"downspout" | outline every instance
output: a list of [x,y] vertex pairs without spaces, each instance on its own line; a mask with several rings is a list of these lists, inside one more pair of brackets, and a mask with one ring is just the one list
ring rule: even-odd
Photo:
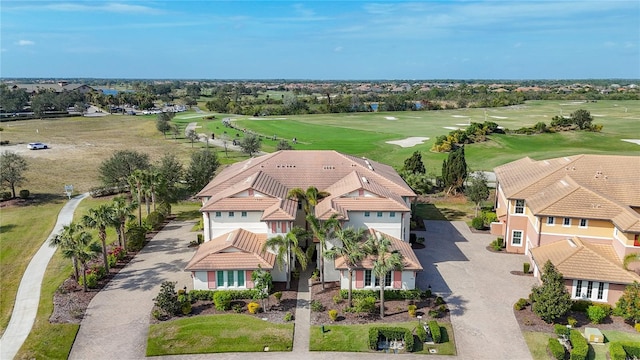
[[508,242],[509,244],[509,237],[510,211],[510,207],[511,203],[509,198],[505,196],[507,205],[507,211],[506,216],[507,216],[505,232],[504,237],[505,247],[506,249]]
[[542,217],[540,217],[539,222],[538,234],[538,238],[536,247],[538,247],[540,246],[541,238],[541,233],[542,221]]

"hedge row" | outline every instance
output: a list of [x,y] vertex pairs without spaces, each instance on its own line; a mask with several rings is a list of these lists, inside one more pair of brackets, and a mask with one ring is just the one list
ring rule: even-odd
[[548,343],[548,348],[552,355],[554,359],[559,360],[564,360],[565,358],[565,347],[555,338],[549,338]]
[[[412,290],[384,290],[384,296],[385,300],[418,300],[422,298],[430,297],[431,293],[430,291],[422,291],[418,289]],[[373,297],[377,300],[379,300],[380,290],[353,290],[352,295],[353,299],[357,299],[369,297]],[[348,290],[340,290],[340,296],[344,299],[348,299]]]
[[369,345],[371,350],[377,350],[378,339],[381,335],[388,339],[404,339],[405,347],[406,351],[409,352],[413,351],[414,344],[414,340],[413,335],[410,330],[405,328],[399,327],[373,327],[369,329]]
[[231,301],[235,300],[246,299],[252,299],[256,296],[257,291],[253,289],[247,290],[223,290],[215,291],[213,295],[214,306],[216,310],[221,311],[225,311],[231,309]]
[[416,329],[416,335],[420,341],[424,343],[427,339],[427,333],[424,327],[424,325],[420,324]]
[[434,343],[441,343],[442,341],[442,335],[441,330],[439,324],[434,320],[430,320],[428,324],[431,334]]
[[570,360],[585,360],[587,357],[589,349],[589,346],[587,341],[578,330],[570,330],[570,340],[572,347],[570,354]]
[[610,360],[625,360],[630,357],[640,358],[640,344],[637,342],[626,342],[621,341],[610,343],[609,350]]

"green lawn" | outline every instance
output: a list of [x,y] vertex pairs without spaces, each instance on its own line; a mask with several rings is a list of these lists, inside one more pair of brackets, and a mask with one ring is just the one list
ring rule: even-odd
[[265,347],[269,346],[269,351],[291,351],[293,344],[293,324],[273,324],[248,315],[234,314],[199,316],[150,325],[146,354],[148,356],[229,352],[263,352]]
[[[640,342],[640,334],[610,330],[601,330],[605,337],[605,345],[590,345],[588,360],[603,360],[607,359],[606,353],[607,354],[610,342],[615,341],[633,341]],[[550,357],[546,350],[548,339],[556,336],[551,334],[538,332],[524,331],[523,335],[534,360],[548,360]]]
[[[311,326],[310,351],[316,351],[358,352],[371,352],[368,345],[368,334],[369,328],[381,326],[381,324],[373,324],[350,325],[324,325],[325,331],[323,334],[320,326]],[[452,327],[447,323],[439,323],[442,329],[443,339],[443,343],[439,344],[420,346],[419,344],[416,353],[423,354],[429,354],[429,348],[436,348],[438,355],[455,355],[456,353]],[[403,327],[412,330],[416,328],[417,322],[405,322],[403,323],[383,324],[386,326]]]

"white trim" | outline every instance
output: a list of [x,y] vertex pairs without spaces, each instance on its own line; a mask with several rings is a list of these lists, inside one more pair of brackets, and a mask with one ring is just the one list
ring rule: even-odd
[[[514,199],[514,214],[519,215],[524,215],[526,212],[526,204],[524,199]],[[521,201],[522,203],[522,207],[521,205],[522,211],[523,212],[518,212],[518,207],[519,209],[518,202]]]
[[[524,232],[523,230],[512,230],[510,242],[511,246],[520,247],[524,246],[523,245],[523,241],[526,240],[523,238]],[[519,244],[515,244],[513,241],[515,232],[519,232],[520,234],[520,242]]]
[[[562,226],[565,227],[571,227],[571,224],[572,222],[570,217],[563,217],[563,219]],[[569,225],[565,224],[565,219],[569,219]]]
[[[571,299],[578,300],[588,300],[596,302],[606,303],[608,298],[609,283],[583,279],[574,279],[572,283],[571,292]],[[598,299],[598,296],[600,283],[604,284],[603,290],[603,294],[602,299]],[[591,297],[587,297],[587,290],[590,282],[592,285]],[[581,287],[578,292],[577,285],[578,281],[581,281]],[[578,297],[575,293],[579,293]]]
[[556,233],[542,232],[541,235],[550,235],[561,236],[564,238],[566,238],[570,236],[579,236],[580,238],[587,239],[597,239],[608,240],[612,240],[612,238],[610,237],[602,237],[587,235],[581,235],[573,233],[571,234],[560,233]]

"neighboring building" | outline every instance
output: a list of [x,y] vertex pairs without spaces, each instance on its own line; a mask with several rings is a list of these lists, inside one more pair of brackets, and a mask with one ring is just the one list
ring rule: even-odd
[[[263,269],[271,270],[274,281],[286,281],[286,273],[275,267],[273,254],[263,254],[260,250],[267,238],[284,235],[295,226],[306,228],[304,207],[295,199],[287,198],[290,189],[315,187],[330,194],[315,206],[315,216],[321,220],[326,220],[333,214],[337,214],[342,227],[365,228],[390,238],[408,261],[407,274],[394,276],[403,283],[398,288],[415,288],[415,272],[422,270],[409,245],[411,209],[410,204],[416,195],[392,167],[366,159],[343,154],[333,151],[279,151],[230,165],[217,175],[197,196],[203,203],[204,241],[187,267],[186,271],[192,271],[195,289],[219,288],[221,283],[210,280],[218,278],[220,272],[245,270],[245,287],[251,286],[246,281],[249,272],[255,270],[259,263]],[[325,277],[326,281],[340,281],[342,272],[334,268],[332,260],[325,260]],[[317,246],[311,243],[302,246]],[[328,247],[336,245],[330,241]]]
[[53,91],[57,93],[65,92],[78,91],[83,94],[85,94],[95,90],[93,88],[85,84],[70,84],[64,80],[54,84],[52,83],[44,84],[45,83],[29,84],[18,84],[8,85],[11,90],[24,89],[28,94],[32,95],[40,92],[49,91]]
[[577,155],[538,161],[525,158],[497,167],[495,171],[498,184],[496,194],[496,212],[499,220],[491,226],[492,234],[504,236],[507,252],[527,254],[531,257],[536,275],[547,260],[551,260],[567,281],[567,287],[573,298],[588,298],[594,301],[615,303],[626,285],[640,280],[636,272],[624,270],[623,263],[625,256],[640,252],[640,156]]

